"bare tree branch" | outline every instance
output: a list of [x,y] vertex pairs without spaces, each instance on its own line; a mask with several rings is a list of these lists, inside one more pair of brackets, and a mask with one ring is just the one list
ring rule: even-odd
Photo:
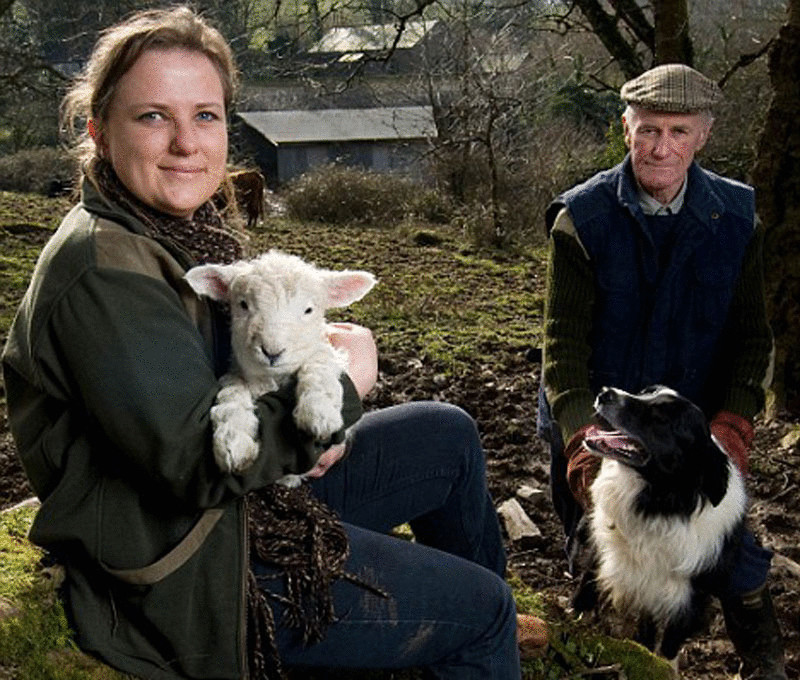
[[633,78],[645,70],[643,62],[633,46],[629,44],[619,30],[615,16],[608,14],[600,4],[598,0],[575,0],[575,3],[593,27],[595,33],[606,49],[616,60],[620,68],[627,78]]
[[636,0],[610,0],[612,5],[616,10],[621,18],[631,30],[636,37],[646,45],[651,52],[655,52],[655,31],[654,27],[645,15],[641,7],[637,4]]
[[762,48],[755,52],[741,55],[735,64],[732,65],[718,81],[719,88],[723,88],[727,82],[739,69],[744,68],[760,58],[767,53],[777,38],[773,36]]

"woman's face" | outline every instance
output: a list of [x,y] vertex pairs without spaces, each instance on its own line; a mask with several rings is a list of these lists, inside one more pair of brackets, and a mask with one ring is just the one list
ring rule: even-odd
[[178,48],[154,49],[144,52],[118,82],[105,122],[90,121],[90,132],[102,156],[110,161],[118,177],[130,192],[146,204],[164,213],[188,218],[215,193],[223,180],[226,168],[228,141],[223,87],[220,76],[212,61],[202,53]]

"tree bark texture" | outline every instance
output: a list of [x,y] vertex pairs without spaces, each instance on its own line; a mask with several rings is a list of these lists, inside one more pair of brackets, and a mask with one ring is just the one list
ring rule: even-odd
[[756,189],[758,212],[766,228],[765,264],[768,311],[776,341],[776,372],[773,386],[776,398],[775,408],[786,408],[795,413],[800,413],[800,295],[800,128],[797,124],[800,103],[800,0],[790,0],[788,19],[770,51],[769,66],[773,95],[759,142],[757,159],[753,168],[752,181]]
[[687,0],[654,0],[653,6],[654,12],[655,38],[655,64],[681,63],[693,66],[693,49],[689,34],[689,21]]

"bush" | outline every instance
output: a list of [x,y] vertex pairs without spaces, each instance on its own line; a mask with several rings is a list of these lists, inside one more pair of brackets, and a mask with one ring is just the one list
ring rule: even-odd
[[433,190],[424,190],[408,179],[395,175],[372,172],[352,167],[333,164],[314,168],[288,185],[282,192],[289,214],[300,220],[337,224],[355,223],[389,226],[395,225],[410,217],[416,217],[429,221],[447,222],[451,211],[448,201]]
[[[539,244],[545,239],[544,216],[546,208],[557,195],[596,172],[603,145],[592,128],[585,125],[577,125],[565,119],[535,122],[525,134],[518,137],[516,146],[495,154],[497,183],[493,207],[489,168],[485,153],[475,152],[468,155],[441,153],[438,158],[437,172],[442,181],[448,181],[460,199],[454,220],[468,239],[478,247],[510,247]],[[455,176],[459,183],[452,184]]]
[[10,155],[0,156],[0,190],[39,193],[47,195],[61,193],[73,184],[75,176],[75,162],[65,151],[50,147],[23,150]]

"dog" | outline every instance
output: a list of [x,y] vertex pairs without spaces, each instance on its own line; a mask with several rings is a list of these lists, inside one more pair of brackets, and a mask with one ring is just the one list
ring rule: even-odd
[[705,415],[695,404],[667,387],[655,385],[635,395],[616,388],[602,388],[594,404],[601,426],[589,429],[583,445],[602,459],[599,472],[590,488],[592,507],[582,519],[576,535],[585,550],[583,563],[585,570],[572,604],[577,613],[595,609],[603,596],[621,613],[636,612],[639,620],[637,640],[653,651],[657,651],[677,668],[677,655],[684,642],[706,626],[709,605],[722,576],[732,568],[732,557],[743,534],[747,500],[742,476],[710,434]]

